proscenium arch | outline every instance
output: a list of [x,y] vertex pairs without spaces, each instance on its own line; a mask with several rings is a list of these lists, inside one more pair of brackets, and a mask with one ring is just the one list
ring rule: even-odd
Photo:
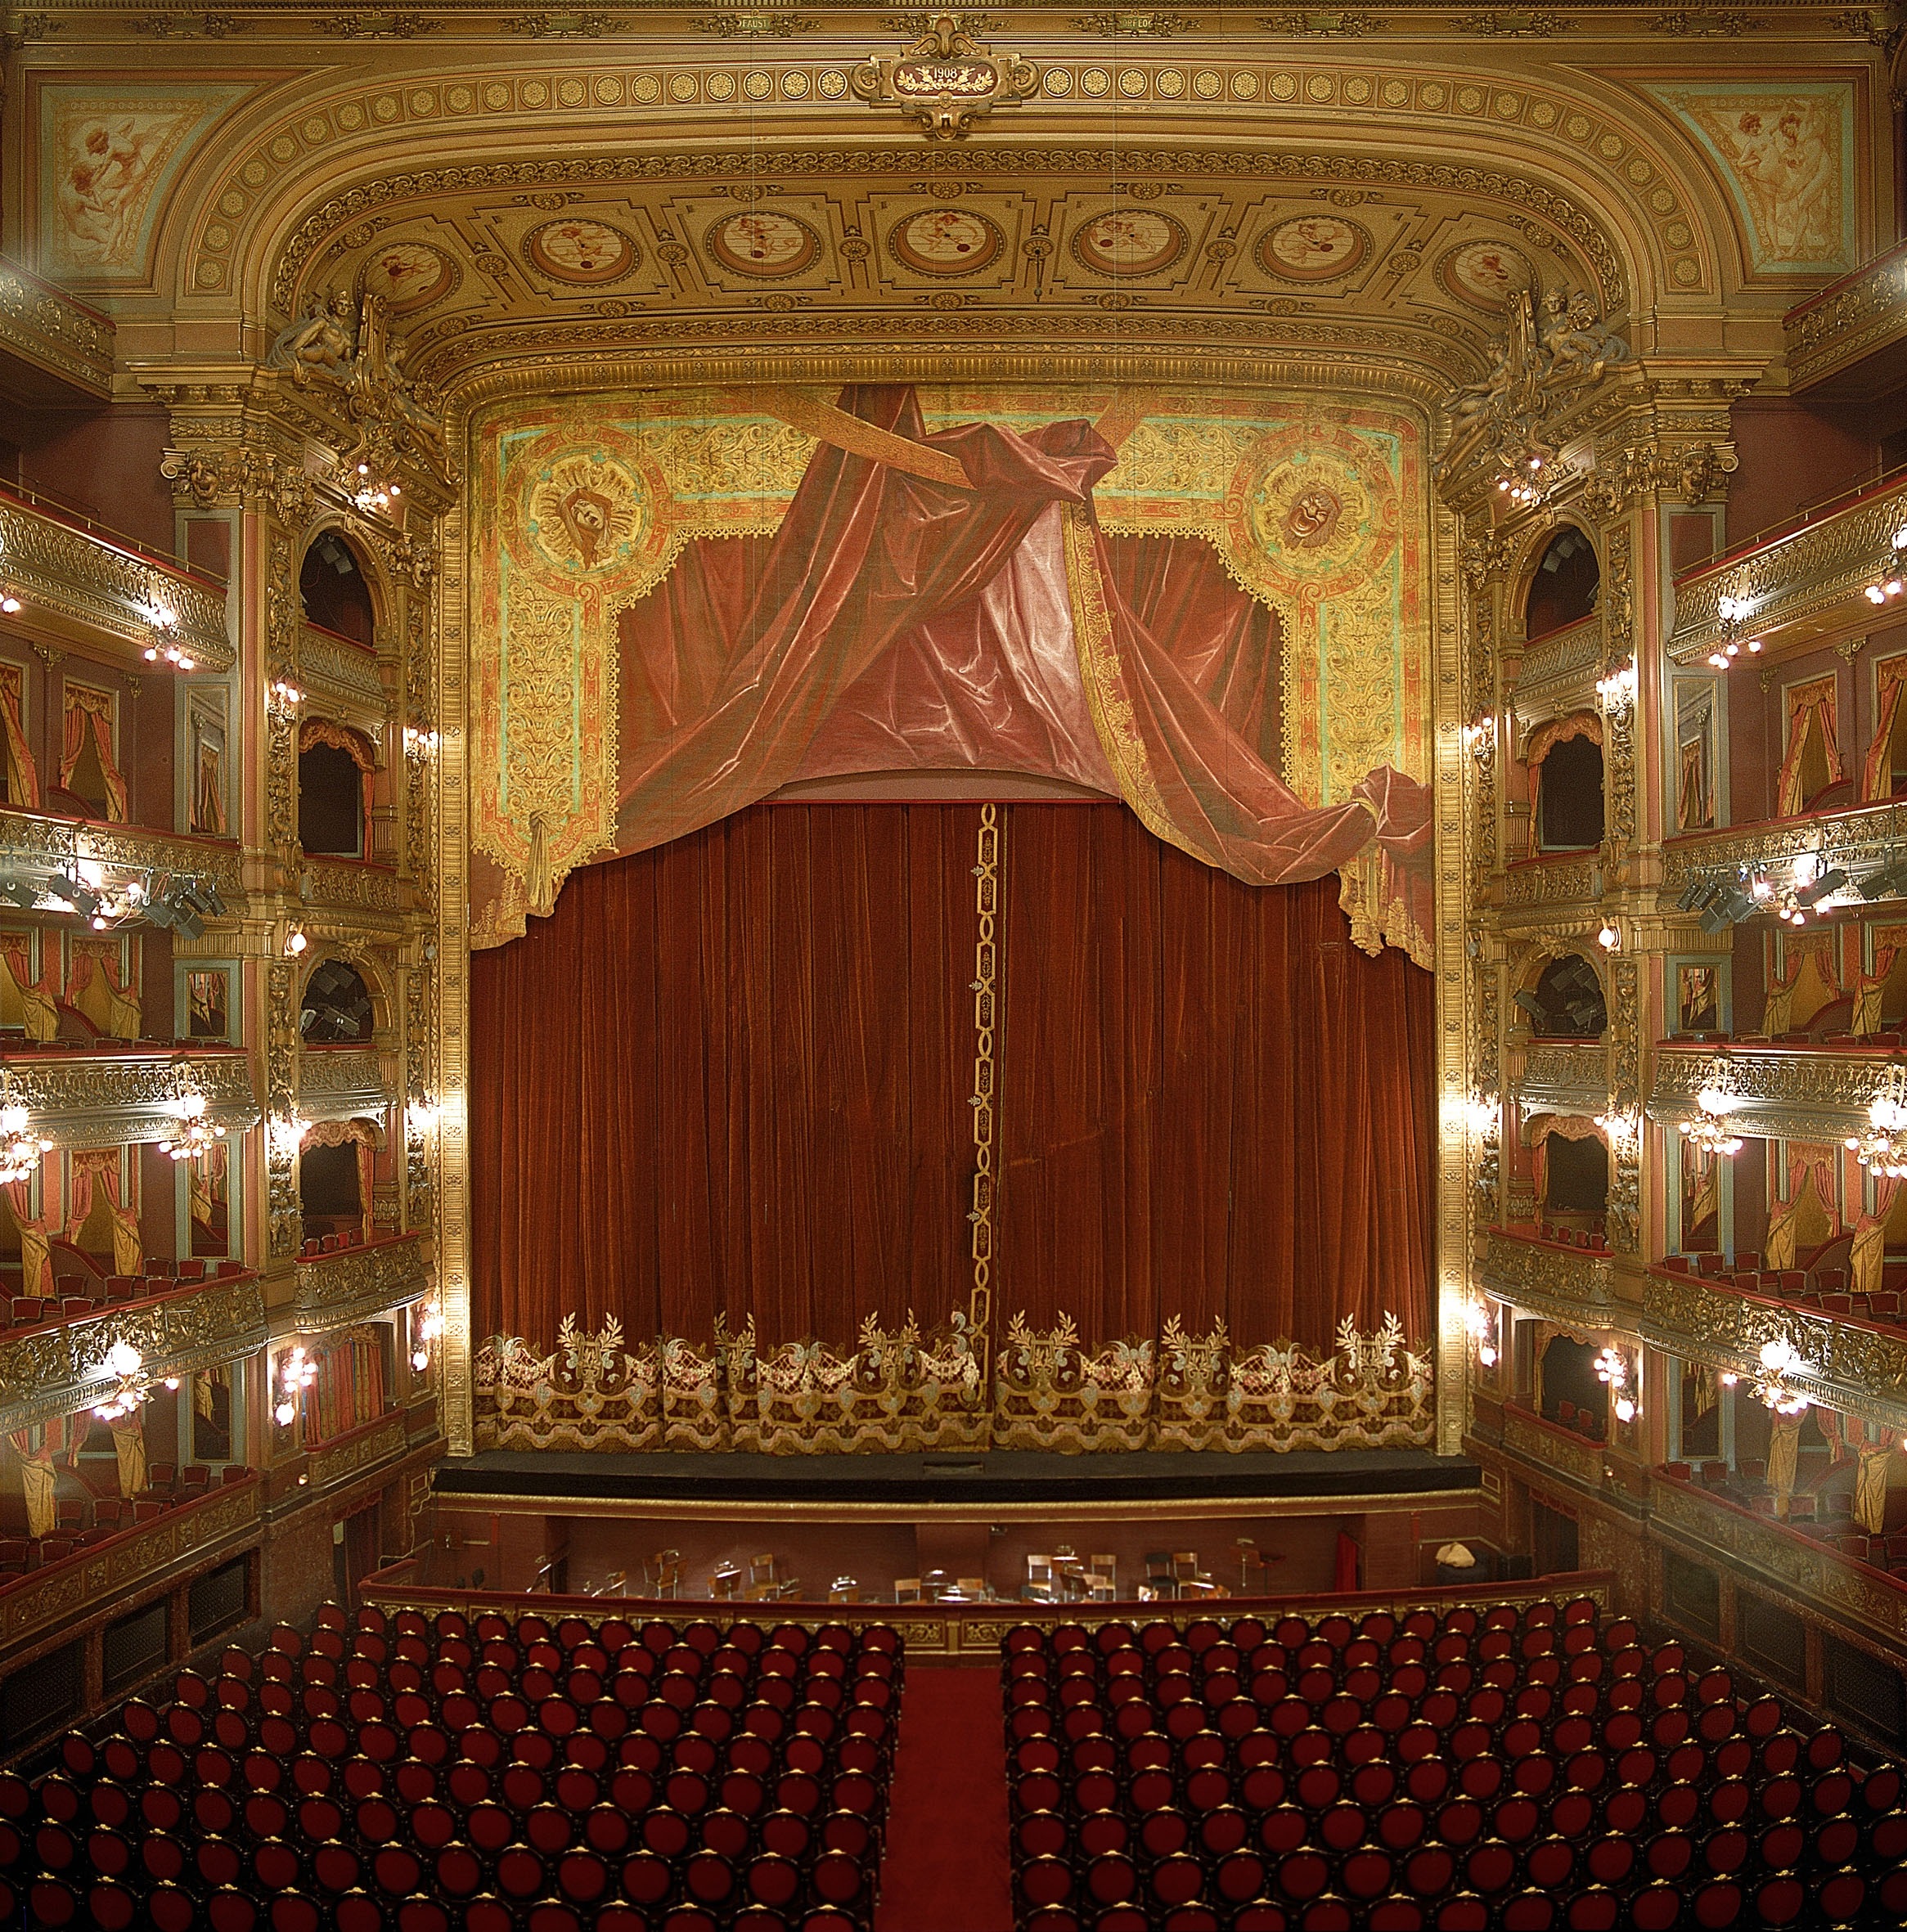
[[[174,191],[158,246],[160,281],[173,288],[181,316],[241,315],[256,330],[286,318],[276,279],[281,252],[327,197],[349,193],[374,212],[373,184],[398,168],[411,176],[438,164],[464,170],[548,153],[554,140],[579,154],[584,185],[623,157],[705,152],[735,173],[777,160],[823,181],[898,149],[909,171],[999,173],[1038,164],[1028,142],[1090,146],[1099,103],[1039,100],[963,149],[936,149],[853,104],[825,110],[812,94],[826,61],[778,62],[808,77],[809,103],[760,111],[739,140],[733,116],[663,99],[645,107],[635,135],[626,107],[613,114],[589,94],[577,107],[526,106],[527,88],[552,98],[565,87],[560,50],[525,49],[510,68],[425,68],[393,84],[356,74],[315,89],[302,79],[274,88],[229,115]],[[1386,182],[1415,164],[1451,170],[1452,185],[1500,170],[1581,211],[1604,238],[1599,295],[1609,310],[1631,315],[1645,350],[1661,304],[1716,298],[1735,246],[1726,210],[1693,139],[1644,97],[1576,72],[1533,84],[1521,75],[1479,88],[1474,67],[1308,68],[1338,101],[1360,84],[1369,94],[1348,142],[1343,115],[1276,98],[1276,63],[1224,63],[1227,74],[1250,77],[1258,100],[1154,107],[1145,119],[1175,174],[1187,175],[1187,141],[1268,181],[1267,133],[1314,177],[1334,170]],[[632,57],[590,72],[627,102],[650,64]],[[1115,170],[1145,159],[1142,149],[1108,149]],[[1701,217],[1684,202],[1689,182],[1705,186]]]

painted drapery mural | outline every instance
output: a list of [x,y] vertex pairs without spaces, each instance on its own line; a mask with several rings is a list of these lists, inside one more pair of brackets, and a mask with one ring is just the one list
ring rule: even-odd
[[941,769],[1028,775],[1125,800],[1156,835],[1252,883],[1291,883],[1337,870],[1359,945],[1400,944],[1426,960],[1429,912],[1422,430],[1411,415],[1383,403],[1267,393],[1188,395],[992,386],[804,391],[690,389],[493,406],[475,421],[472,941],[482,947],[520,935],[577,865],[666,843],[803,779]]

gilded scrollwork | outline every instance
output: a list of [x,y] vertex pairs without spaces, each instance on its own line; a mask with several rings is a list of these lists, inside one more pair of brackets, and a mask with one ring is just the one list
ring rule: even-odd
[[165,1052],[57,1058],[40,1052],[8,1063],[10,1097],[31,1113],[34,1134],[63,1148],[149,1143],[175,1136],[181,1123],[177,1103],[182,1091],[197,1092],[205,1101],[204,1121],[232,1132],[242,1132],[261,1117],[246,1055],[236,1052],[187,1055]]
[[1890,1332],[1849,1321],[1837,1321],[1810,1310],[1755,1297],[1698,1276],[1655,1269],[1644,1279],[1640,1332],[1652,1344],[1683,1359],[1749,1377],[1761,1373],[1761,1350],[1772,1342],[1791,1349],[1799,1365],[1783,1372],[1783,1380],[1796,1391],[1832,1410],[1862,1418],[1887,1431],[1907,1428],[1907,1333]]
[[1611,1083],[1608,1049],[1599,1041],[1562,1043],[1545,1040],[1531,1045],[1524,1055],[1522,1072],[1512,1086],[1526,1116],[1542,1112],[1591,1118],[1608,1111]]
[[1490,1295],[1569,1325],[1596,1328],[1610,1327],[1619,1322],[1609,1256],[1526,1238],[1494,1228],[1489,1231],[1479,1278]]
[[417,1238],[408,1236],[298,1260],[295,1270],[295,1307],[298,1328],[306,1332],[333,1328],[377,1311],[420,1300],[430,1293],[434,1283]]
[[110,1387],[115,1379],[105,1364],[110,1348],[122,1341],[138,1349],[145,1373],[151,1377],[185,1376],[234,1359],[263,1345],[267,1323],[260,1287],[256,1277],[215,1277],[202,1284],[182,1286],[171,1295],[0,1340],[0,1427],[10,1429],[83,1409]]
[[1783,322],[1789,382],[1794,391],[1801,391],[1899,339],[1907,330],[1907,293],[1898,261],[1889,253],[1875,260],[1870,266],[1789,312]]
[[106,402],[110,399],[113,378],[115,329],[110,321],[7,263],[0,263],[0,349]]
[[1729,1118],[1737,1131],[1752,1136],[1835,1142],[1869,1130],[1869,1108],[1881,1081],[1885,1061],[1828,1049],[1729,1047],[1725,1050],[1666,1045],[1656,1049],[1647,1112],[1651,1120],[1670,1130],[1698,1113],[1698,1094],[1713,1081],[1718,1061],[1725,1065],[1727,1086],[1735,1101]]
[[169,611],[176,620],[166,634],[205,671],[229,670],[236,654],[227,637],[224,596],[214,586],[152,558],[137,555],[29,504],[0,499],[0,548],[11,589],[42,616],[77,630],[98,633],[143,649],[152,641],[158,613]]

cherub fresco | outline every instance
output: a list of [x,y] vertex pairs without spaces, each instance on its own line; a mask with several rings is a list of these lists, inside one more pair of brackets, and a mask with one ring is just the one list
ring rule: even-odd
[[164,117],[128,114],[84,119],[70,129],[56,179],[56,200],[68,254],[74,262],[118,265],[128,262],[135,252],[150,173],[163,146],[168,122]]

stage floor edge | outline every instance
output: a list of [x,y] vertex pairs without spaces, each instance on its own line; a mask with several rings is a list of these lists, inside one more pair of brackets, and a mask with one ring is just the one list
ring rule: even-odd
[[906,1454],[782,1456],[734,1452],[628,1453],[492,1450],[442,1461],[434,1472],[434,1491],[441,1498],[506,1498],[543,1503],[750,1504],[776,1509],[790,1505],[1062,1508],[1091,1503],[1174,1503],[1248,1506],[1356,1505],[1472,1491],[1479,1485],[1478,1466],[1468,1458],[1410,1450],[1263,1453],[1140,1452],[1073,1455],[1028,1451],[953,1452]]

